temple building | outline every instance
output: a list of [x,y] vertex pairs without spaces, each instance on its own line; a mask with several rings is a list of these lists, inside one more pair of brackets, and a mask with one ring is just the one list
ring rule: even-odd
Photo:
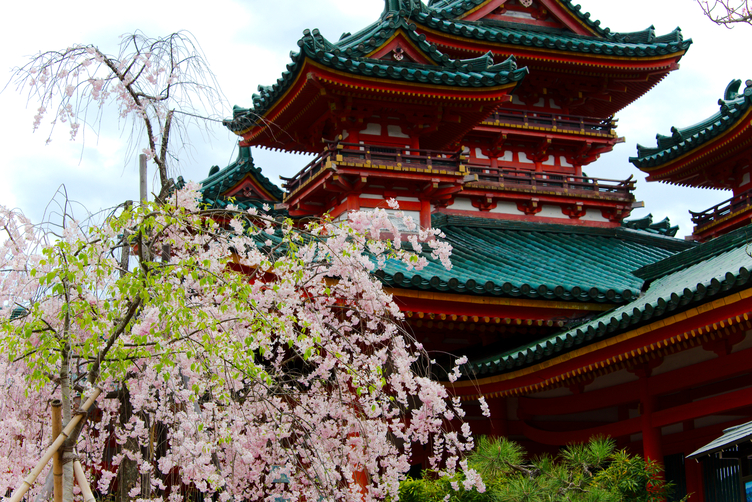
[[[467,403],[468,419],[475,433],[510,436],[534,455],[599,434],[612,436],[620,446],[665,464],[667,478],[678,485],[677,496],[692,492],[691,501],[717,500],[714,486],[727,481],[729,469],[720,459],[698,463],[685,457],[752,415],[750,312],[752,308],[748,239],[750,172],[749,87],[740,92],[740,82],[730,84],[717,115],[698,125],[659,136],[657,148],[640,147],[632,162],[654,181],[733,190],[730,201],[694,214],[694,240],[681,240],[667,220],[627,219],[636,206],[634,181],[590,177],[583,170],[620,142],[615,115],[674,71],[691,44],[678,29],[659,36],[652,27],[634,33],[614,33],[566,0],[386,0],[383,14],[370,26],[332,42],[316,29],[305,31],[280,78],[270,86],[259,86],[249,108],[237,108],[224,125],[239,136],[239,158],[225,169],[213,168],[203,187],[207,202],[221,206],[230,198],[242,207],[267,204],[294,217],[343,217],[348,211],[381,207],[392,197],[422,225],[441,228],[454,249],[451,271],[434,262],[419,272],[388,263],[379,276],[404,313],[415,337],[448,368],[450,362],[440,354],[468,355],[465,378],[447,386]],[[253,164],[252,147],[314,154],[313,160],[279,189]],[[490,403],[492,419],[482,418],[478,401],[482,394]],[[418,450],[412,460],[417,471],[426,461]]]

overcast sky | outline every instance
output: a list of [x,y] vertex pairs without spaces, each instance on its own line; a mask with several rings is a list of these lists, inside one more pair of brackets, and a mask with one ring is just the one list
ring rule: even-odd
[[[197,37],[229,103],[248,107],[258,84],[271,85],[282,72],[304,29],[319,28],[326,37],[335,42],[343,31],[354,32],[377,19],[383,8],[384,0],[216,0],[209,3],[192,0],[133,0],[127,3],[92,1],[67,2],[42,0],[6,7],[0,23],[0,77],[4,86],[13,67],[23,64],[27,57],[43,50],[62,49],[74,43],[96,43],[104,52],[115,53],[120,35],[139,29],[151,36],[164,35],[179,30],[189,30]],[[683,189],[643,181],[644,176],[627,162],[628,157],[635,154],[635,143],[654,145],[656,133],[668,134],[671,126],[683,127],[701,121],[717,111],[717,102],[730,80],[752,78],[752,64],[747,51],[752,33],[752,27],[744,26],[729,30],[710,24],[692,0],[582,0],[583,9],[614,31],[639,31],[653,24],[659,36],[679,26],[694,43],[676,71],[645,96],[619,114],[619,132],[627,141],[584,170],[591,176],[625,180],[631,173],[639,180],[636,195],[647,207],[632,213],[637,217],[651,212],[656,220],[667,216],[681,226],[680,235],[692,233],[687,210],[703,210],[731,196],[728,192]],[[70,196],[92,210],[113,206],[126,199],[137,199],[138,189],[136,160],[126,163],[126,137],[117,134],[114,127],[106,127],[98,138],[89,133],[82,150],[82,141],[69,142],[67,131],[61,129],[50,145],[45,145],[46,131],[31,132],[35,107],[9,87],[0,94],[2,159],[0,166],[4,181],[0,185],[0,204],[21,208],[34,219],[39,221],[46,205],[62,183]],[[235,157],[235,137],[218,126],[210,143],[198,136],[192,141],[195,155],[181,163],[181,174],[187,179],[202,181],[212,165],[226,166]],[[253,149],[256,163],[272,181],[294,174],[308,162],[306,157]]]

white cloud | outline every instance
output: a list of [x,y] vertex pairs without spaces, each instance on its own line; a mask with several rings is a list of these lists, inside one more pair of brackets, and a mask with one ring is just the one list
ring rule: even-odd
[[[163,35],[182,28],[192,32],[198,39],[231,104],[249,106],[257,85],[273,84],[289,61],[288,52],[298,50],[296,43],[305,28],[319,28],[324,36],[335,42],[344,31],[355,32],[375,21],[383,10],[384,0],[217,0],[208,4],[194,0],[136,0],[126,5],[90,0],[67,2],[44,0],[32,3],[16,3],[0,18],[0,69],[4,72],[24,62],[24,56],[48,49],[59,49],[76,42],[94,43],[113,53],[117,47],[119,34],[139,29],[151,35]],[[749,45],[752,27],[742,26],[730,31],[710,24],[691,0],[630,0],[628,9],[622,1],[578,0],[593,17],[616,31],[639,31],[654,23],[659,36],[680,25],[686,37],[692,37],[695,43],[681,62],[682,69],[673,73],[649,93],[620,114],[619,131],[628,141],[585,169],[591,175],[608,178],[644,177],[626,161],[635,151],[635,143],[654,144],[656,133],[667,134],[672,125],[683,127],[702,120],[718,110],[716,102],[731,78],[752,78],[752,63],[738,49]],[[34,112],[25,108],[23,99],[8,88],[0,96],[3,119],[0,123],[0,144],[3,148],[3,161],[0,168],[5,183],[0,184],[0,203],[21,206],[34,217],[62,181],[72,193],[90,208],[113,205],[137,194],[135,159],[123,169],[124,148],[121,137],[108,128],[98,142],[89,142],[81,159],[80,143],[69,144],[63,131],[50,146],[44,146],[44,135],[30,133]],[[634,215],[651,212],[659,219],[667,215],[688,234],[692,229],[685,209],[702,210],[729,196],[726,192],[686,191],[663,185],[639,183],[637,195],[648,207]],[[235,138],[219,126],[210,145],[198,137],[192,138],[194,157],[180,166],[187,179],[203,180],[212,164],[223,166],[232,160]],[[272,180],[294,174],[308,162],[306,157],[256,150],[255,161]]]

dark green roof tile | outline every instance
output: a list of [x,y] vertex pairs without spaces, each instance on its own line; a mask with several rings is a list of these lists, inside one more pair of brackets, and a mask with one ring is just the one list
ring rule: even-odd
[[730,449],[738,445],[749,442],[752,438],[752,421],[747,423],[724,429],[721,436],[692,453],[685,458],[690,459],[696,459],[719,452],[723,450]]
[[672,126],[670,136],[656,134],[657,147],[648,147],[637,145],[638,155],[628,160],[638,168],[646,168],[659,166],[666,163],[675,158],[699,147],[715,138],[741,121],[749,109],[752,102],[752,81],[747,81],[745,88],[740,94],[741,80],[734,80],[726,88],[723,99],[719,100],[720,109],[717,113],[705,120],[694,125],[680,129]]
[[654,268],[654,272],[663,271],[658,275],[650,275],[648,289],[630,302],[584,322],[578,326],[500,354],[480,360],[470,361],[465,372],[477,376],[502,373],[552,357],[586,344],[592,340],[611,337],[633,328],[637,325],[654,321],[706,301],[712,297],[749,284],[752,261],[747,244],[752,236],[752,226],[674,255],[652,265],[646,266],[643,270]]
[[434,217],[432,224],[446,233],[446,240],[453,246],[452,269],[448,271],[439,263],[431,260],[428,266],[420,271],[408,271],[400,264],[388,262],[381,274],[383,282],[390,286],[483,295],[535,298],[554,300],[621,303],[639,294],[643,281],[631,273],[635,269],[664,258],[693,245],[684,241],[627,228],[606,229],[485,219],[439,215]]
[[652,214],[646,216],[638,219],[622,221],[622,225],[625,227],[668,236],[673,238],[679,230],[679,226],[671,226],[669,218],[665,218],[658,222],[654,222]]
[[578,35],[568,31],[502,22],[449,20],[432,10],[428,10],[415,15],[416,22],[449,34],[498,43],[550,49],[563,51],[627,57],[650,57],[674,54],[688,50],[692,40],[684,40],[680,28],[657,38],[652,27],[640,32],[628,33],[605,33],[603,37]]
[[[252,96],[253,108],[248,109],[237,107],[233,108],[233,119],[224,121],[225,126],[234,132],[246,130],[278,100],[294,81],[306,58],[313,60],[325,66],[349,73],[406,82],[418,82],[444,86],[475,87],[492,87],[521,81],[527,74],[527,68],[518,69],[514,57],[495,65],[491,53],[475,58],[455,61],[439,51],[434,44],[427,42],[425,35],[417,33],[415,25],[398,16],[389,16],[357,33],[342,38],[336,43],[329,42],[317,29],[304,31],[304,35],[298,42],[300,52],[291,52],[292,63],[287,65],[287,71],[271,86],[258,86],[258,93]],[[365,57],[398,30],[402,30],[437,64],[429,65],[376,59]]]
[[224,208],[230,203],[222,194],[233,187],[246,176],[251,175],[256,183],[265,189],[274,199],[270,201],[255,198],[241,197],[235,197],[234,204],[243,209],[254,207],[260,207],[266,203],[273,206],[276,202],[281,202],[283,195],[283,191],[262,174],[261,169],[255,166],[250,151],[250,147],[240,147],[237,159],[233,163],[221,170],[215,166],[211,169],[208,177],[201,182],[204,202],[211,207]]

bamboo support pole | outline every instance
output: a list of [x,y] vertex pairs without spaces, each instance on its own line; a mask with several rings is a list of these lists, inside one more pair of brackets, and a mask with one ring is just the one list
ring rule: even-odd
[[[53,484],[54,502],[63,502],[63,476],[62,455],[59,449],[53,454]],[[61,434],[62,428],[62,402],[57,399],[51,402],[52,424],[52,437],[56,438]]]
[[[76,414],[70,421],[53,443],[48,448],[43,456],[25,479],[8,500],[8,502],[21,502],[22,498],[30,488],[36,479],[55,453],[61,446],[78,424],[84,415],[82,414]],[[102,391],[96,387],[94,391],[81,408],[85,411],[89,410]]]
[[84,502],[96,502],[93,494],[87,481],[80,461],[77,459],[73,462],[73,467],[76,480],[81,490],[83,496]]

